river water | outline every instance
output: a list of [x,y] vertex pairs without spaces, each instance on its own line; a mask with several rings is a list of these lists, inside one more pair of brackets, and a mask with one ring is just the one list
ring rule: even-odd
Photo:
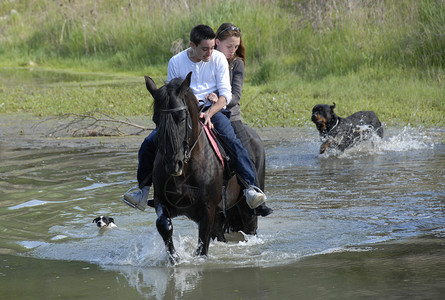
[[[265,141],[267,159],[266,190],[274,214],[259,219],[258,236],[231,235],[229,243],[212,242],[207,258],[194,257],[197,244],[197,225],[185,218],[174,218],[174,239],[181,261],[177,266],[169,265],[164,246],[155,226],[156,214],[149,208],[145,213],[132,209],[120,202],[121,194],[134,185],[138,148],[144,137],[49,138],[36,133],[32,120],[24,116],[13,121],[0,119],[2,128],[0,148],[0,299],[89,299],[106,297],[114,299],[225,299],[398,299],[405,297],[412,299],[441,299],[445,293],[445,149],[443,129],[405,128],[386,128],[384,140],[376,139],[340,154],[318,155],[319,142],[315,128],[266,128],[258,131]],[[119,227],[101,232],[91,220],[100,215],[110,215]]]

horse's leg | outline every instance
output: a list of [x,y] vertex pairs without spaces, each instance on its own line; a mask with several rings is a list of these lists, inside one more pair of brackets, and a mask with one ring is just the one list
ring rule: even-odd
[[221,242],[227,242],[227,241],[224,235],[224,229],[225,217],[223,213],[221,212],[215,215],[214,225],[213,225],[211,233],[210,238],[215,239],[216,239]]
[[199,222],[198,224],[199,230],[199,237],[198,244],[197,255],[207,255],[210,241],[210,236],[211,230],[213,226],[215,217],[215,207],[211,208],[207,208],[203,216]]
[[166,216],[162,207],[159,203],[156,206],[156,212],[158,217],[156,221],[156,226],[159,233],[163,239],[169,255],[169,259],[172,264],[176,263],[179,259],[174,246],[172,237],[173,231],[173,227],[172,222],[170,217]]

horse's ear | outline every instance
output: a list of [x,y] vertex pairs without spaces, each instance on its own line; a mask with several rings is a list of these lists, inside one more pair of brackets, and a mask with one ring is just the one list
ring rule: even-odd
[[149,77],[148,76],[144,76],[146,84],[147,91],[148,90],[152,95],[153,97],[153,93],[157,91],[157,87],[153,80]]
[[186,77],[178,88],[178,90],[177,91],[179,95],[182,95],[186,93],[189,89],[191,81],[191,78],[192,72],[189,72]]
[[335,109],[336,105],[335,101],[334,103],[333,101],[333,105],[330,106],[331,111],[333,111]]

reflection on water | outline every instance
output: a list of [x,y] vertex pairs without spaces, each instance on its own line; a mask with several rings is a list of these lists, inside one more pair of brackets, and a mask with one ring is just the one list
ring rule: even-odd
[[[443,142],[443,130],[434,129],[390,128],[383,141],[375,140],[338,155],[318,155],[319,144],[315,130],[305,128],[301,129],[265,129],[261,133],[265,140],[267,159],[266,191],[274,214],[259,220],[258,236],[248,236],[241,241],[226,243],[212,242],[207,259],[194,256],[197,240],[197,225],[185,218],[174,218],[174,240],[182,260],[176,267],[169,266],[163,243],[154,225],[157,215],[152,211],[140,212],[129,208],[120,202],[121,194],[135,183],[136,152],[143,138],[41,139],[15,141],[4,138],[0,146],[0,253],[46,260],[76,261],[97,264],[106,272],[115,272],[142,297],[147,299],[190,298],[205,298],[202,293],[214,287],[229,286],[230,298],[249,298],[253,295],[277,298],[295,295],[294,281],[299,280],[307,283],[302,272],[321,278],[323,284],[349,276],[342,274],[343,266],[330,259],[325,275],[320,265],[311,270],[310,261],[323,265],[323,257],[335,258],[353,265],[355,274],[366,282],[354,279],[355,288],[371,283],[366,273],[375,268],[374,275],[384,272],[376,267],[398,253],[400,246],[388,246],[390,241],[398,242],[429,235],[442,241],[445,237],[444,190],[445,146]],[[111,215],[115,220],[118,228],[100,232],[92,220],[99,215]],[[367,257],[367,252],[372,252],[376,263],[358,272],[353,262],[355,257]],[[386,242],[385,254],[380,257],[374,250],[381,242]],[[434,268],[431,272],[422,267],[425,277],[435,277]],[[1,273],[8,278],[12,274],[2,269]],[[287,282],[290,286],[280,288],[280,282]],[[337,282],[339,287],[348,288],[346,284]],[[428,261],[423,261],[424,266],[432,266]],[[365,294],[352,297],[370,296]]]
[[225,267],[215,268],[208,264],[204,266],[152,267],[108,266],[99,267],[95,264],[80,261],[45,260],[23,257],[0,255],[0,276],[2,276],[1,299],[43,299],[68,298],[152,299],[365,299],[442,299],[445,291],[445,249],[443,239],[432,236],[369,246],[364,249],[348,248],[327,254],[311,256],[289,265],[272,267],[235,268]]

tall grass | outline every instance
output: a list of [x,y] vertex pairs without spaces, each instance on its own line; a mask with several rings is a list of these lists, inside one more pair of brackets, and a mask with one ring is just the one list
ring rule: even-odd
[[[420,98],[409,100],[427,103],[431,100],[438,108],[443,121],[445,44],[445,0],[324,0],[231,0],[227,1],[209,0],[26,0],[20,1],[4,0],[0,3],[0,66],[27,66],[31,63],[47,67],[93,71],[126,72],[139,75],[144,74],[165,77],[167,62],[172,55],[188,46],[190,29],[201,22],[216,28],[223,22],[231,21],[241,28],[247,51],[247,79],[243,98],[253,102],[242,107],[246,112],[255,112],[259,95],[278,105],[273,95],[280,93],[291,98],[278,111],[288,106],[290,111],[299,110],[293,107],[304,99],[306,103],[339,101],[341,97],[354,97],[365,104],[372,96],[376,107],[383,101],[400,102],[403,97],[411,98],[415,95]],[[423,94],[412,91],[412,86],[418,86]],[[250,122],[261,125],[262,120]]]
[[445,0],[389,0],[383,1],[347,0],[299,0],[264,1],[258,0],[234,1],[198,0],[97,0],[70,1],[32,0],[17,1],[4,0],[0,7],[1,24],[0,41],[0,55],[25,65],[30,60],[40,64],[62,64],[62,61],[78,63],[87,69],[95,61],[101,68],[139,70],[152,65],[165,64],[174,52],[188,46],[188,32],[197,23],[205,23],[217,28],[223,21],[232,21],[242,29],[250,63],[256,66],[258,74],[255,80],[259,83],[270,79],[267,74],[277,75],[283,71],[294,72],[301,76],[322,77],[331,74],[346,74],[364,67],[411,67],[420,69],[443,68],[445,48]]

